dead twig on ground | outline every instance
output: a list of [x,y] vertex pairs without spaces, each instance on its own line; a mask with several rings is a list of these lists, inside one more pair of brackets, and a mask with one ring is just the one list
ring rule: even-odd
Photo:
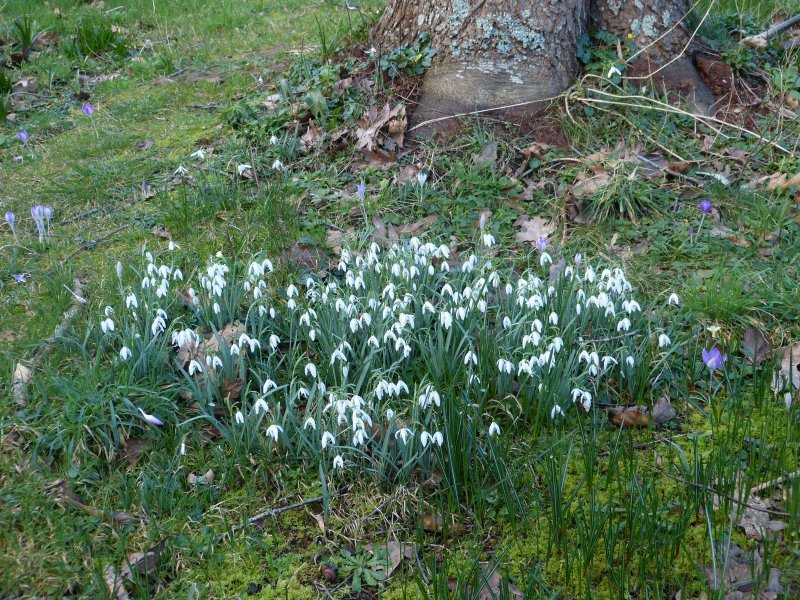
[[85,242],[68,255],[64,260],[65,263],[82,251],[96,247],[100,243],[106,240],[120,232],[128,228],[127,224],[119,227],[104,235],[99,238]]

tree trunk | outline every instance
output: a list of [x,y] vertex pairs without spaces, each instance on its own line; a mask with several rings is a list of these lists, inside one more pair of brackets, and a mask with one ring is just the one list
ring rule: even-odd
[[[631,32],[636,43],[642,46],[657,39],[687,13],[687,0],[537,0],[526,2],[516,0],[392,0],[388,9],[373,31],[374,45],[386,53],[398,46],[413,44],[421,32],[429,33],[432,47],[438,52],[434,65],[425,75],[419,104],[415,110],[412,123],[418,123],[439,117],[475,110],[525,104],[524,113],[536,112],[536,102],[558,95],[572,83],[577,72],[576,50],[580,39],[591,25],[611,31],[624,39]],[[649,50],[649,56],[660,59],[669,52],[680,52],[688,37],[680,25]]]

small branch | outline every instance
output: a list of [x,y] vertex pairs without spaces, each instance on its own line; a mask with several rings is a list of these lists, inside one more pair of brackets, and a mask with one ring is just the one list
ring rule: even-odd
[[88,249],[93,248],[99,243],[108,239],[114,235],[128,228],[128,225],[123,225],[96,239],[88,241],[82,244],[65,258],[64,261],[65,263],[82,251]]
[[[287,506],[270,509],[249,518],[247,524],[232,526],[230,535],[234,534],[240,530],[248,526],[257,525],[266,519],[271,518],[283,513],[312,504],[323,503],[324,497],[323,495],[292,504]],[[333,495],[339,495],[344,493],[351,488],[349,484],[336,490]],[[223,538],[228,537],[226,533]]]
[[80,312],[86,303],[85,295],[85,283],[82,278],[76,277],[73,281],[72,288],[69,290],[73,297],[71,304],[64,313],[60,322],[50,336],[44,340],[30,361],[30,367],[17,362],[12,378],[12,397],[19,406],[27,403],[27,389],[33,378],[33,371],[50,352],[59,338],[63,337],[70,323]]
[[800,22],[800,13],[787,20],[775,25],[762,33],[746,37],[741,40],[739,44],[755,49],[763,49],[768,47],[770,38],[780,34],[794,25]]

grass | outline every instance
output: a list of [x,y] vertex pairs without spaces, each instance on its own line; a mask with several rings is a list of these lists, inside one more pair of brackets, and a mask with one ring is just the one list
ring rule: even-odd
[[[744,330],[755,326],[778,348],[800,340],[797,291],[800,238],[796,189],[772,193],[738,184],[780,171],[792,174],[800,168],[798,157],[763,147],[743,162],[729,151],[754,149],[753,140],[728,131],[706,146],[707,127],[685,118],[639,109],[616,114],[576,101],[567,115],[551,117],[567,141],[529,159],[519,154],[533,140],[488,121],[467,122],[445,146],[425,143],[400,165],[353,170],[351,150],[304,154],[287,106],[267,115],[263,109],[281,72],[285,99],[309,106],[325,134],[350,125],[370,96],[337,83],[346,75],[374,77],[380,94],[387,89],[358,55],[334,66],[318,56],[336,57],[336,46],[359,42],[378,2],[352,13],[335,4],[260,0],[147,2],[122,0],[107,8],[64,0],[51,2],[26,22],[30,2],[7,0],[0,23],[0,36],[7,40],[16,21],[42,35],[11,80],[34,79],[38,89],[11,103],[14,120],[0,125],[0,206],[17,214],[18,245],[4,228],[0,276],[0,440],[0,595],[107,597],[106,568],[119,572],[126,557],[156,547],[157,560],[125,584],[136,598],[163,597],[356,597],[356,572],[366,597],[481,597],[481,586],[508,597],[518,588],[531,597],[700,597],[721,597],[727,566],[761,556],[753,587],[767,586],[770,568],[779,569],[784,598],[800,590],[796,532],[800,527],[800,481],[796,478],[751,495],[750,488],[798,470],[798,413],[770,391],[772,362],[757,370],[743,358]],[[196,279],[216,253],[243,263],[254,253],[275,259],[275,304],[284,307],[286,285],[303,282],[291,253],[327,252],[325,238],[338,227],[363,238],[364,209],[387,226],[409,226],[434,213],[440,217],[421,232],[432,240],[456,240],[460,256],[478,239],[480,212],[490,209],[489,230],[499,242],[496,265],[518,271],[539,266],[537,253],[515,239],[520,214],[555,220],[550,249],[556,259],[581,254],[624,267],[644,308],[640,371],[601,390],[590,413],[579,416],[567,398],[568,419],[551,421],[548,407],[523,405],[535,396],[495,382],[461,411],[445,414],[448,443],[463,444],[463,463],[420,463],[412,473],[408,456],[384,471],[365,460],[357,471],[320,477],[316,455],[296,455],[269,444],[263,429],[230,427],[230,415],[251,400],[218,400],[218,409],[193,405],[178,393],[190,384],[155,351],[144,375],[126,375],[98,329],[106,305],[116,306],[117,333],[124,331],[115,263],[141,268],[143,250],[161,256],[169,235],[179,248],[168,254],[187,279]],[[31,357],[74,300],[69,290],[76,275],[85,279],[88,304],[36,369],[25,406],[15,405],[10,388],[15,364]],[[619,428],[603,404],[653,404],[666,393],[679,415],[665,427]],[[611,155],[617,143],[693,162],[687,178],[641,176],[641,165]],[[590,224],[573,224],[562,193],[593,168],[585,158],[599,151],[611,183],[579,201]],[[787,527],[776,541],[752,539],[737,523],[745,502],[778,510]],[[456,397],[462,349],[415,362],[413,376],[439,377]],[[398,541],[414,546],[385,584],[371,584],[377,546]],[[482,364],[494,365],[502,344],[492,328],[471,328]],[[39,245],[28,209],[35,203],[53,206],[52,240]],[[767,2],[716,7],[711,24],[738,8],[759,24],[781,7]],[[794,129],[766,114],[756,117],[757,130],[791,146]],[[233,534],[232,529],[260,512],[318,496],[325,501],[283,512]],[[699,354],[718,343],[729,356],[725,370],[710,378]],[[747,57],[722,53],[758,71],[789,64],[793,56]],[[299,345],[274,371],[301,378],[305,347]],[[413,161],[430,174],[426,187],[394,180]],[[503,432],[495,439],[464,423],[492,417]],[[481,167],[474,159],[491,141],[498,141],[498,159]],[[731,46],[724,26],[704,30],[722,50]],[[176,297],[168,308],[188,324],[200,324]],[[726,187],[695,172],[724,172],[739,178]],[[148,426],[135,407],[165,418],[165,427]],[[663,354],[653,341],[662,327],[673,342]],[[708,196],[716,211],[702,221],[698,202]],[[237,165],[255,165],[259,178],[238,175]],[[663,310],[672,291],[681,295],[681,307]],[[363,205],[354,190],[361,180],[368,186]],[[91,120],[80,111],[86,101],[96,108]],[[31,136],[26,146],[14,134],[23,127]],[[369,377],[374,368],[367,363],[352,366]],[[248,386],[261,367],[248,363]]]

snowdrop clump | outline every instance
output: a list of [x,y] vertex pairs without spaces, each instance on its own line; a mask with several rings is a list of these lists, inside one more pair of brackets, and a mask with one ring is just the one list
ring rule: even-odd
[[[217,255],[187,281],[179,268],[161,263],[150,253],[145,253],[146,265],[135,285],[126,287],[119,268],[121,306],[106,308],[100,319],[101,340],[118,369],[130,369],[133,378],[151,376],[169,362],[183,390],[228,437],[266,444],[272,453],[317,461],[326,472],[367,467],[395,476],[459,460],[477,448],[491,448],[512,428],[507,415],[544,426],[593,409],[598,398],[632,394],[649,379],[638,375],[670,351],[670,337],[647,320],[623,271],[580,257],[558,264],[542,249],[536,268],[516,274],[485,252],[494,240],[483,239],[476,252],[457,258],[449,247],[413,239],[384,250],[374,243],[361,252],[343,249],[336,271],[323,280],[312,278],[279,290],[270,260],[260,259],[236,265]],[[229,417],[218,417],[218,406],[228,407]]]

